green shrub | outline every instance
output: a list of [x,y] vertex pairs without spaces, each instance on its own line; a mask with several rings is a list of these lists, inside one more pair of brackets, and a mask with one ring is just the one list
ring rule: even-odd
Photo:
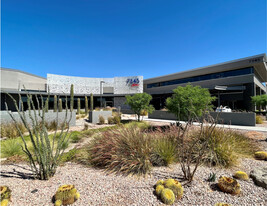
[[100,115],[99,118],[99,124],[102,124],[100,125],[105,124],[105,120],[103,116]]
[[143,121],[137,122],[139,121],[132,121],[126,124],[125,125],[126,128],[140,128],[141,130],[145,130],[149,128],[150,126],[151,125],[147,122]]
[[114,115],[113,120],[115,124],[120,124],[121,123],[121,119],[120,116],[115,116]]
[[61,158],[60,162],[63,163],[71,161],[75,159],[75,156],[78,152],[79,151],[75,148],[71,150],[65,153],[64,152]]
[[160,138],[157,138],[154,142],[153,147],[153,151],[151,157],[152,164],[155,166],[167,166],[177,161],[177,144],[174,138],[170,138],[162,136],[164,137]]
[[263,117],[259,115],[256,115],[256,124],[262,124],[263,122]]
[[152,165],[150,159],[151,154],[152,150],[151,145],[151,138],[147,134],[136,128],[120,128],[122,129],[110,131],[103,133],[92,141],[90,145],[89,150],[91,158],[91,163],[95,166],[103,168],[115,172],[121,172],[127,174],[136,174],[138,175],[145,174],[150,171]]
[[[206,164],[214,166],[222,166],[227,167],[235,165],[238,161],[239,157],[246,156],[252,156],[258,148],[256,144],[250,139],[243,134],[239,132],[227,129],[221,128],[215,128],[212,134],[212,137],[210,141],[204,156],[202,160]],[[206,138],[206,134],[204,131],[204,136],[200,138]],[[195,151],[196,153],[199,151]]]
[[70,135],[70,141],[71,143],[75,143],[79,142],[82,138],[82,136],[80,132],[76,131],[70,133],[71,137]]
[[114,124],[114,118],[112,117],[108,117],[108,124]]
[[20,155],[24,153],[23,152],[21,148],[21,145],[17,139],[10,139],[8,140],[4,140],[2,144],[1,145],[1,157],[8,157],[16,155]]

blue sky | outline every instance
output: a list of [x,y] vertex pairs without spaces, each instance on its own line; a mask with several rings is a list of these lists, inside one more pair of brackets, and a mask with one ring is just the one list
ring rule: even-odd
[[91,77],[104,77],[142,75],[146,78],[182,71],[266,52],[266,0],[260,0],[134,0],[52,0],[2,0],[1,25],[1,63],[2,67],[18,69],[45,77],[47,73]]

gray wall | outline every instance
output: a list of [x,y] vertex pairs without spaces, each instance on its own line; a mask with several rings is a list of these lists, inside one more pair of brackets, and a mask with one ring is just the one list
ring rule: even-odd
[[[254,113],[247,113],[245,112],[241,113],[235,112],[237,113],[228,113],[224,112],[219,114],[218,123],[220,124],[224,124],[250,126],[255,126],[256,124],[256,114]],[[177,120],[176,116],[173,114],[166,111],[155,110],[153,113],[148,115],[148,118],[153,119],[160,119],[173,120]],[[210,112],[210,115],[214,118],[216,118],[218,114],[217,112]]]
[[89,114],[89,122],[94,124],[99,123],[99,116],[103,116],[106,122],[109,119],[107,118],[112,116],[112,111],[90,111]]
[[[7,111],[0,111],[0,118],[1,124],[6,123],[12,123],[13,121]],[[47,111],[49,112],[45,113],[45,121],[50,122],[51,122],[57,119],[57,113],[52,111]],[[68,112],[67,121],[71,120],[70,122],[70,126],[75,126],[76,124],[76,113],[74,110],[72,113]],[[59,124],[63,123],[66,113],[67,112],[58,112],[58,120]],[[21,120],[18,113],[16,112],[12,112],[12,114],[17,121],[21,121]],[[25,113],[26,115],[26,119],[28,123],[31,123],[31,120],[29,116],[29,112],[27,110]],[[41,119],[39,116],[38,118],[39,122]],[[34,116],[34,112],[30,113]]]

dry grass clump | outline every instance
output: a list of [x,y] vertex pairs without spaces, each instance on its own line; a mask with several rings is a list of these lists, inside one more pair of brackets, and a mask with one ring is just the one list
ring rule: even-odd
[[[235,165],[240,157],[249,157],[253,156],[254,152],[258,150],[258,147],[255,142],[247,137],[243,134],[239,132],[233,130],[222,128],[215,128],[210,139],[208,147],[202,160],[202,162],[210,166],[218,166],[229,167]],[[205,132],[204,135],[202,138],[205,138]]]
[[[10,123],[1,123],[0,126],[0,130],[1,138],[5,137],[8,138],[15,138],[19,136],[20,136],[19,131],[18,131],[16,126],[14,122]],[[18,123],[18,125],[17,125],[22,133],[25,133],[26,131],[26,129],[22,123]]]
[[264,117],[260,115],[256,115],[256,124],[261,124],[265,121],[263,119]]

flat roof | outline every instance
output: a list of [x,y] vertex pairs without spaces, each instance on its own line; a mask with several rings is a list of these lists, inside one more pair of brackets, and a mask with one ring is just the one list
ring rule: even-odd
[[256,55],[229,61],[221,63],[211,65],[197,68],[179,72],[166,75],[159,76],[151,78],[145,79],[144,82],[146,84],[159,82],[185,78],[190,77],[197,76],[214,73],[224,71],[228,71],[237,69],[242,68],[249,67],[253,66],[258,72],[261,77],[262,77],[263,81],[267,82],[267,75],[266,58],[266,54],[264,53],[262,54]]
[[32,76],[44,79],[46,80],[46,78],[40,76],[30,73],[17,69],[13,69],[9,68],[1,67],[0,70],[4,70],[9,71],[17,72]]

